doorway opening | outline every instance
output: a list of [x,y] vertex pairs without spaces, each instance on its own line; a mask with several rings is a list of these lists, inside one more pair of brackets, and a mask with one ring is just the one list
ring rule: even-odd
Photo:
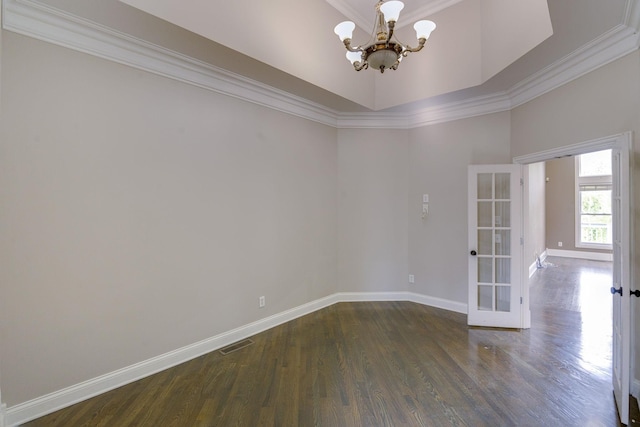
[[[634,370],[632,353],[634,332],[632,330],[629,290],[635,287],[631,284],[631,237],[632,233],[630,212],[631,188],[631,162],[629,161],[631,149],[631,132],[622,134],[515,158],[514,164],[528,165],[566,156],[574,156],[597,151],[613,149],[613,197],[613,226],[614,232],[612,274],[612,290],[619,293],[618,297],[614,294],[611,316],[612,320],[612,380],[615,399],[621,422],[627,424],[629,416],[630,373]],[[523,327],[531,327],[530,291],[528,286],[523,286]],[[529,210],[529,196],[525,191],[524,202],[524,236],[525,242],[531,232],[526,214]],[[525,247],[525,265],[532,255]],[[522,271],[523,276],[529,272]],[[522,283],[529,283],[526,279]]]

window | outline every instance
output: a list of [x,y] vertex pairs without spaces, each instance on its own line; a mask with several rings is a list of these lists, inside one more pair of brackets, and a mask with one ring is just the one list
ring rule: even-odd
[[612,169],[611,150],[595,152],[576,156],[576,247],[602,249],[612,249],[612,211],[611,207],[612,179]]

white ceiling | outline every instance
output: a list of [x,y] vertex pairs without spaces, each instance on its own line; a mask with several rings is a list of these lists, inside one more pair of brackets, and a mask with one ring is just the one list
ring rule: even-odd
[[[326,0],[327,2],[365,31],[369,31],[373,28],[375,7],[378,1],[374,0]],[[431,16],[440,11],[454,5],[463,0],[423,0],[421,1],[405,1],[405,6],[401,13],[403,19],[398,22],[397,28],[401,28],[409,24],[417,21],[425,17]]]
[[[148,42],[283,91],[293,94],[341,113],[364,112],[375,110],[404,113],[508,92],[537,73],[557,66],[577,52],[588,51],[621,28],[637,30],[638,0],[481,0],[407,0],[399,21],[410,23],[419,18],[433,19],[439,25],[424,50],[407,58],[398,70],[381,73],[370,70],[355,72],[344,58],[344,48],[332,31],[335,24],[348,18],[332,4],[339,1],[355,10],[369,9],[372,17],[375,0],[247,0],[240,2],[214,2],[209,0],[43,0],[31,1],[97,24],[102,27]],[[539,43],[531,40],[524,55],[510,53],[506,64],[479,73],[468,70],[464,55],[458,51],[478,42],[470,28],[478,28],[478,9],[489,5],[500,11],[507,11],[516,4],[548,11],[554,33]],[[518,20],[506,15],[501,22],[518,30],[527,28],[528,19]],[[486,52],[480,49],[467,61],[487,63]],[[354,42],[367,38],[368,32],[356,29]],[[455,84],[454,74],[466,78],[463,84]],[[547,31],[543,24],[532,29],[534,33]],[[425,10],[436,10],[443,6],[447,8],[418,17]],[[497,36],[498,41],[508,42],[512,39]],[[497,54],[506,50],[498,45]],[[633,26],[628,27],[631,14]],[[402,39],[413,40],[414,35]]]
[[[370,109],[377,110],[393,107],[454,91],[480,85],[525,54],[552,34],[551,22],[546,0],[470,0],[425,2],[405,0],[406,16],[402,12],[398,22],[412,23],[414,19],[430,18],[439,25],[422,52],[409,55],[396,71],[389,71],[384,75],[371,69],[356,73],[345,59],[345,49],[333,32],[333,26],[346,18],[336,6],[352,14],[374,17],[374,2],[363,0],[330,0],[308,0],[304,2],[285,0],[266,2],[262,0],[246,0],[242,2],[212,2],[208,0],[120,0],[125,3],[242,53]],[[398,38],[414,46],[418,43],[413,28],[407,27],[396,30]],[[371,29],[355,31],[353,41],[357,44],[366,42]],[[360,19],[348,14],[347,18]]]

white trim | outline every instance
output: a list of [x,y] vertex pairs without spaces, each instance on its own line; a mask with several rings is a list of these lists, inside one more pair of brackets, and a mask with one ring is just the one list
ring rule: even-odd
[[16,426],[132,382],[180,364],[266,330],[340,302],[387,301],[409,301],[466,314],[466,304],[409,292],[376,292],[374,293],[337,293],[294,308],[184,347],[69,387],[11,407],[6,410],[5,422],[6,426]]
[[530,265],[528,271],[529,269],[528,275],[529,279],[536,273],[538,268],[537,265],[537,260],[533,260],[535,261]]
[[631,391],[632,397],[633,395],[636,399],[640,400],[640,379],[637,379],[637,378],[632,381]]
[[600,261],[613,261],[613,254],[611,253],[594,252],[582,251],[564,250],[552,249],[547,249],[548,256],[555,256],[560,257],[582,259]]
[[410,301],[408,292],[341,292],[333,295],[337,302],[367,302],[382,301]]
[[523,164],[528,164],[546,161],[556,158],[572,156],[611,148],[619,141],[631,141],[631,131],[623,133],[574,144],[564,146],[535,153],[512,158],[514,163]]
[[547,257],[547,250],[546,250],[541,254],[540,254],[529,267],[529,278],[530,278],[537,272],[538,268],[538,259],[537,259],[539,256],[540,262],[540,263],[544,263]]
[[458,302],[420,294],[413,293],[409,293],[409,301],[410,301],[424,305],[442,309],[463,314],[467,314],[468,310],[467,304]]
[[640,48],[640,34],[637,28],[640,24],[640,9],[637,0],[629,0],[623,23],[572,53],[519,83],[506,91],[427,108],[419,108],[409,113],[391,113],[377,112],[356,114],[340,112],[236,74],[76,16],[64,11],[30,0],[3,0],[3,29],[12,31],[139,69],[299,117],[338,128],[377,128],[410,129],[492,113],[508,111]]
[[453,103],[446,104],[442,104],[432,107],[421,109],[409,115],[409,128],[416,128],[428,126],[446,122],[501,112],[509,111],[513,108],[511,99],[507,93],[503,92],[471,98]]
[[0,427],[5,427],[6,425],[5,418],[6,420],[6,404],[0,404]]

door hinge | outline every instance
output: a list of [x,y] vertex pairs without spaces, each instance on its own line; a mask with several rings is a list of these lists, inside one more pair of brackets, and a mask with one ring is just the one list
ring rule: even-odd
[[524,184],[524,179],[522,178],[520,178],[520,185],[523,186]]
[[523,297],[520,297],[520,303],[522,306],[523,302]]
[[523,245],[524,245],[524,239],[522,236],[520,239],[520,244]]

